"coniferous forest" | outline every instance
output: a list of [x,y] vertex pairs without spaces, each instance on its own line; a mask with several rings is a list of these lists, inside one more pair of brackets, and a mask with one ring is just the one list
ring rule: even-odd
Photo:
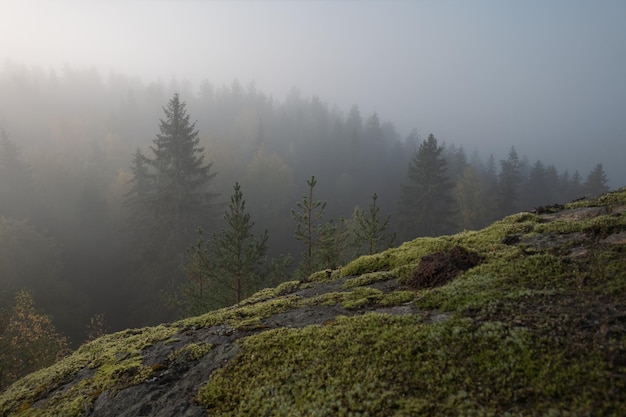
[[280,100],[257,89],[253,83],[217,86],[207,82],[197,87],[180,81],[148,83],[119,74],[67,68],[60,72],[5,66],[0,73],[0,364],[0,387],[30,370],[45,365],[74,346],[108,331],[149,325],[233,304],[262,288],[296,277],[304,279],[313,271],[335,268],[358,256],[377,252],[414,238],[480,228],[508,214],[605,192],[609,183],[601,161],[588,173],[573,167],[557,167],[548,160],[529,160],[523,153],[524,144],[512,143],[508,155],[493,155],[489,149],[470,149],[437,138],[437,132],[403,134],[376,113],[362,115],[357,104],[344,110],[317,97],[303,97],[296,89]]

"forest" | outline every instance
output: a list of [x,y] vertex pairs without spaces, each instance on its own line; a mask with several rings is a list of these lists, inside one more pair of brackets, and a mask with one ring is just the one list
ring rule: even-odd
[[47,71],[7,65],[0,72],[0,388],[20,375],[47,364],[71,348],[104,332],[150,325],[232,304],[260,289],[295,276],[305,279],[311,271],[335,268],[359,255],[376,252],[420,236],[433,236],[482,227],[505,215],[606,192],[609,183],[601,160],[591,172],[561,170],[549,161],[532,161],[517,152],[524,144],[511,144],[508,155],[494,155],[487,149],[470,149],[437,139],[437,131],[423,136],[416,129],[404,136],[388,121],[376,114],[361,114],[357,105],[342,110],[318,97],[303,97],[296,88],[282,101],[257,89],[254,83],[216,86],[207,81],[198,86],[179,81],[147,83],[115,72],[104,76],[94,69]]

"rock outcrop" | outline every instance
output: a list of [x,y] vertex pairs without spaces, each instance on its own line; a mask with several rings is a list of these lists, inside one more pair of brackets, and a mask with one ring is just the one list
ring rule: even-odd
[[620,416],[626,414],[626,188],[599,197],[510,216],[484,229],[435,238],[421,238],[378,254],[359,258],[339,269],[315,273],[307,281],[291,281],[258,293],[235,306],[169,324],[111,334],[84,345],[54,365],[23,378],[0,394],[0,416],[336,416],[491,415]]

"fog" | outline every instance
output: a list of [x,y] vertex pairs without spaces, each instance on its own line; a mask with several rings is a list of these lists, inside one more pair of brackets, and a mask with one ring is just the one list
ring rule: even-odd
[[603,161],[612,180],[626,177],[619,154],[626,142],[626,85],[622,80],[626,69],[626,31],[623,22],[626,6],[623,1],[517,2],[478,1],[308,2],[200,2],[196,1],[124,2],[10,1],[2,2],[0,17],[0,56],[1,60],[50,68],[93,66],[106,75],[111,70],[150,81],[187,80],[197,87],[203,79],[220,86],[237,78],[244,86],[253,80],[259,89],[281,100],[295,87],[306,96],[314,95],[345,110],[357,103],[365,115],[375,111],[384,119],[392,121],[404,135],[416,127],[424,136],[433,131],[442,140],[464,145],[467,149],[488,147],[500,155],[515,143],[529,158],[547,156],[563,167],[570,161],[588,170],[596,159]]
[[[148,156],[167,102],[177,92],[198,127],[207,162],[213,162],[217,175],[212,185],[224,208],[235,181],[240,182],[258,229],[269,228],[270,256],[289,253],[297,260],[300,249],[293,240],[295,226],[290,214],[312,174],[318,178],[317,197],[328,202],[327,218],[351,217],[355,206],[366,207],[375,192],[383,213],[396,216],[400,184],[406,180],[408,164],[420,142],[432,133],[443,146],[451,180],[477,193],[470,180],[481,184],[481,204],[491,197],[486,190],[498,181],[497,171],[514,146],[522,160],[523,178],[515,208],[520,210],[581,196],[586,176],[601,162],[611,187],[626,186],[626,82],[626,26],[624,1],[515,2],[483,1],[353,1],[333,2],[95,1],[89,2],[6,0],[0,3],[0,127],[19,151],[24,177],[0,183],[0,271],[18,271],[1,278],[0,292],[27,287],[33,291],[36,301],[76,343],[89,317],[103,312],[112,329],[145,325],[174,317],[163,308],[161,283],[149,282],[160,266],[137,258],[138,237],[130,237],[125,196],[130,190],[132,154],[139,148]],[[485,207],[474,207],[480,216],[454,219],[458,230],[480,227],[509,212],[486,212]],[[532,167],[546,167],[554,182],[540,198],[530,180]],[[184,261],[184,247],[177,255],[179,272]],[[6,236],[26,236],[18,246]],[[464,173],[465,165],[472,165],[477,173]]]

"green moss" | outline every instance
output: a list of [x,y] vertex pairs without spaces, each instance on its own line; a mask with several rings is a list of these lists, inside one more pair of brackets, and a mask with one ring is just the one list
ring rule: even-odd
[[[548,415],[556,409],[566,413],[589,408],[601,415],[626,413],[626,405],[613,397],[608,399],[604,390],[607,372],[614,368],[603,360],[597,349],[559,353],[559,342],[536,337],[524,327],[515,327],[499,322],[478,323],[470,319],[454,319],[426,326],[413,316],[403,317],[374,314],[369,315],[338,319],[333,326],[313,326],[302,329],[282,329],[269,331],[245,339],[239,355],[225,367],[213,374],[207,384],[199,391],[197,399],[215,416],[362,415],[378,416],[393,415],[501,415],[504,409],[512,415],[520,415],[530,408],[538,415]],[[334,360],[319,360],[330,357]]]
[[256,317],[262,318],[286,311],[297,306],[297,301],[300,297],[294,295],[290,295],[284,297],[273,299],[248,306],[233,309],[231,314],[226,318],[226,323],[230,324],[236,327],[241,320]]
[[149,378],[153,372],[153,368],[142,365],[142,357],[137,355],[117,363],[110,363],[104,364],[97,369],[90,385],[90,390],[95,390],[102,391],[106,390],[113,394],[122,389],[129,386],[135,385]]
[[343,307],[347,309],[355,309],[364,307],[364,306],[378,303],[383,297],[382,291],[373,288],[365,287],[358,287],[351,292],[343,293],[345,294],[343,303]]
[[292,293],[296,291],[300,288],[301,284],[301,282],[297,280],[292,280],[294,281],[289,281],[281,283],[281,284],[276,287],[276,294],[279,296]]
[[341,271],[338,269],[333,270],[329,269],[325,269],[327,270],[318,271],[312,274],[308,277],[307,281],[310,282],[322,283],[335,281],[341,277]]
[[266,288],[257,292],[251,296],[242,301],[238,306],[243,306],[253,304],[260,302],[269,300],[273,298],[294,292],[298,290],[301,284],[301,282],[297,280],[280,283],[277,287],[273,288]]
[[296,308],[299,297],[295,295],[289,295],[278,298],[272,298],[252,304],[244,302],[238,305],[217,310],[200,316],[182,320],[174,324],[186,328],[201,328],[224,324],[226,324],[237,327],[242,320],[246,320],[252,317],[256,317],[263,318],[275,314],[286,311],[292,308]]
[[236,324],[235,328],[238,330],[246,331],[262,329],[267,327],[262,322],[260,317],[253,317],[248,319],[242,320]]
[[499,279],[492,275],[476,273],[463,278],[458,278],[445,286],[421,291],[417,294],[415,302],[416,307],[427,310],[458,311],[479,308],[486,303],[501,295],[502,291],[499,287]]
[[601,250],[591,251],[588,259],[584,262],[575,263],[572,267],[577,268],[579,277],[576,283],[579,289],[584,289],[594,291],[602,295],[616,297],[626,294],[626,246],[615,245]]
[[341,268],[341,277],[353,276],[357,276],[368,273],[382,271],[390,270],[391,268],[392,259],[389,252],[384,252],[380,254],[361,256],[347,265]]
[[212,344],[208,343],[191,343],[186,345],[179,349],[172,352],[167,356],[170,361],[175,361],[182,357],[187,360],[195,361],[201,359],[209,353],[213,348]]
[[303,299],[298,302],[298,306],[302,307],[321,306],[330,306],[338,304],[344,301],[344,293],[340,292],[329,292],[318,295],[309,298]]
[[239,305],[246,305],[253,304],[271,299],[276,297],[277,293],[276,288],[265,288],[255,293],[241,302]]
[[596,198],[586,198],[582,200],[577,201],[566,204],[565,207],[569,209],[591,207],[601,206],[605,206],[614,207],[614,206],[626,204],[626,186],[621,188],[607,193],[600,196]]
[[565,220],[558,219],[551,222],[540,224],[535,228],[538,233],[549,234],[547,233],[562,234],[569,234],[578,232],[582,232],[583,227],[582,223],[577,221]]
[[514,294],[520,291],[557,291],[561,289],[576,289],[579,285],[577,279],[579,272],[574,264],[565,262],[557,256],[541,253],[528,256],[519,253],[506,259],[484,263],[459,276],[449,284],[435,289],[421,291],[416,302],[417,307],[427,309],[440,309],[446,311],[457,311],[480,308],[483,304],[506,297],[506,294]]
[[415,291],[399,290],[384,295],[379,302],[380,305],[387,307],[397,306],[402,305],[413,301],[416,297]]
[[389,249],[379,254],[363,256],[349,263],[341,269],[341,276],[345,277],[354,276],[359,276],[370,273],[391,271],[390,273],[397,276],[397,271],[401,268],[408,265],[417,265],[421,257],[433,252],[446,250],[453,246],[454,237],[446,236],[435,238],[426,237],[407,242],[396,248]]
[[396,275],[394,273],[387,271],[380,272],[366,273],[354,278],[350,278],[346,280],[343,286],[344,289],[349,289],[355,287],[368,285],[376,282],[385,281],[396,278]]
[[79,415],[98,397],[92,394],[107,390],[114,391],[140,382],[151,376],[152,370],[142,365],[142,350],[154,343],[167,340],[178,332],[176,326],[161,326],[131,330],[104,336],[80,347],[77,351],[50,367],[31,374],[14,384],[0,395],[0,414],[5,415],[25,404],[33,404],[33,399],[45,397],[74,376],[81,368],[90,368],[95,370],[92,376],[82,380],[69,388],[51,395],[44,404],[46,409],[40,410],[40,405],[28,407],[28,412],[34,415],[67,416]]
[[589,233],[597,236],[604,237],[613,232],[623,230],[626,225],[626,216],[621,216],[605,215],[593,218],[583,223],[583,232]]

